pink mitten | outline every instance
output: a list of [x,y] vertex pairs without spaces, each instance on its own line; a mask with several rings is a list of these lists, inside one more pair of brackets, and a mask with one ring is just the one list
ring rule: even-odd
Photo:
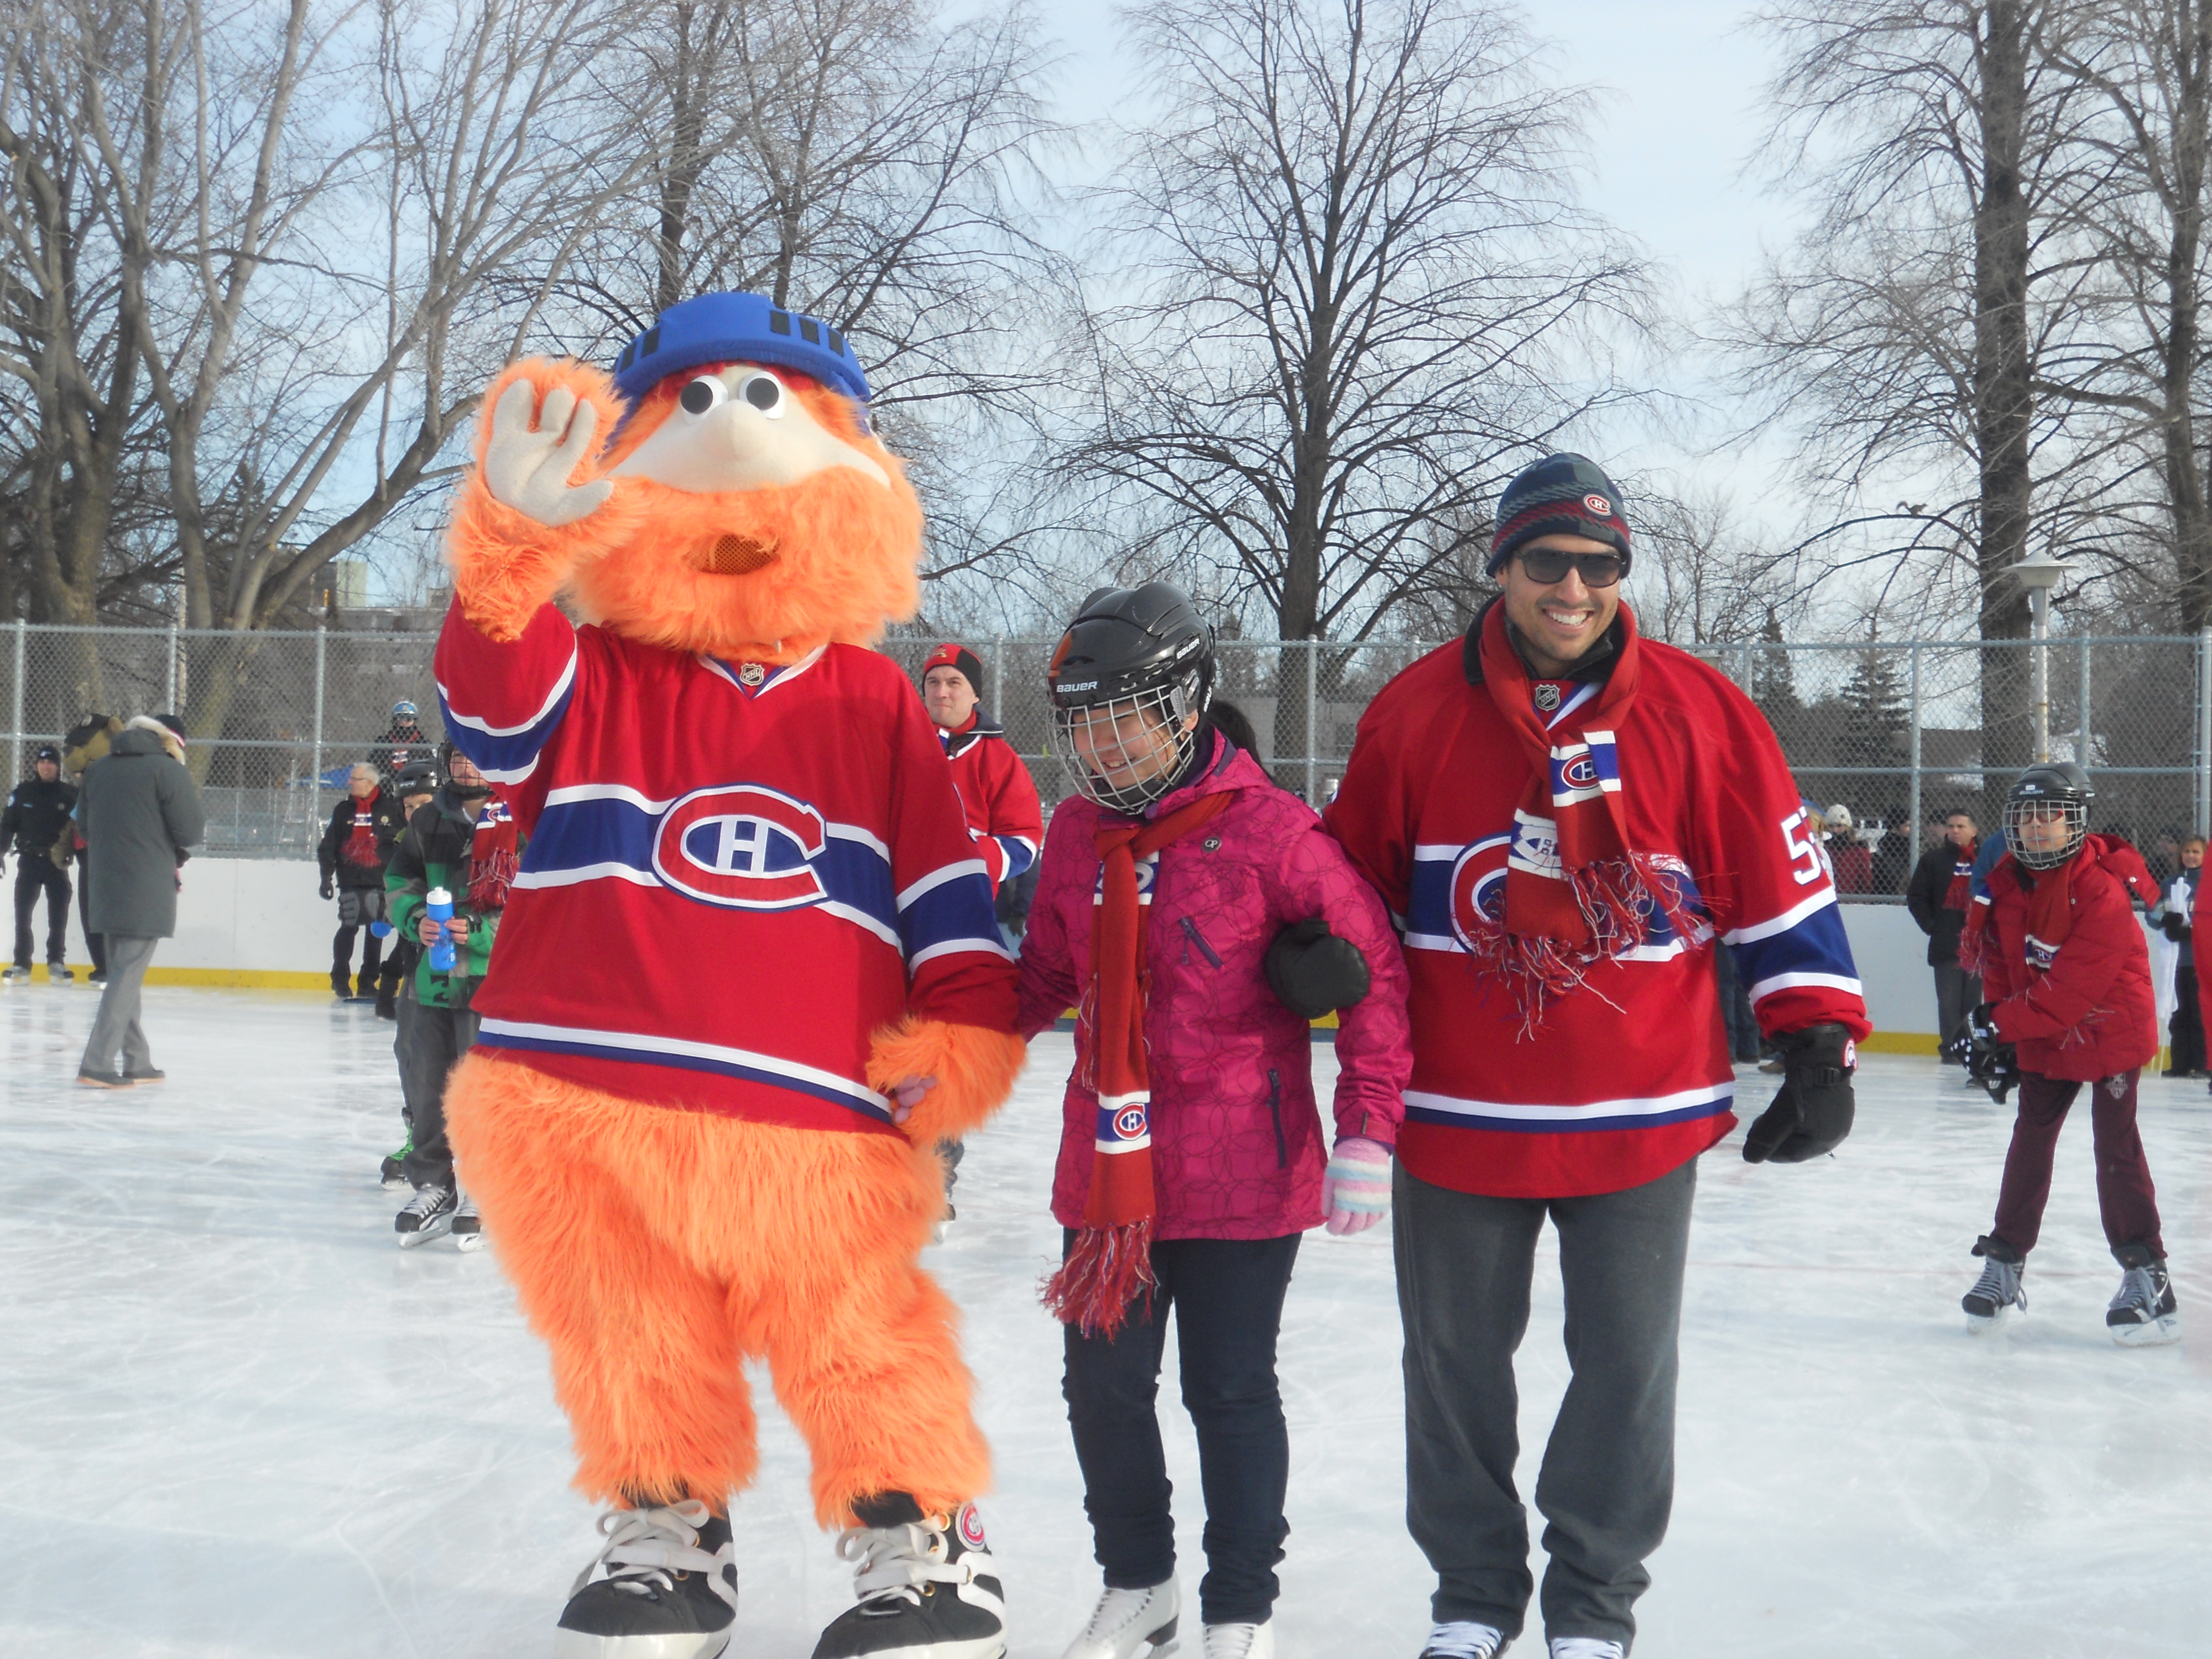
[[1364,1232],[1384,1218],[1390,1209],[1391,1150],[1378,1142],[1362,1137],[1340,1138],[1325,1174],[1323,1197],[1328,1233],[1341,1237]]

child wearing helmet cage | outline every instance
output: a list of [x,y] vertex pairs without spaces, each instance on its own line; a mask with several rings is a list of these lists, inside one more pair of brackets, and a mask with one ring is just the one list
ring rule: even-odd
[[1986,1266],[1961,1304],[1974,1330],[1990,1329],[2027,1303],[2022,1282],[2048,1198],[2056,1142],[2069,1111],[2085,1084],[2091,1088],[2099,1206],[2107,1241],[2124,1275],[2105,1318],[2113,1340],[2129,1346],[2179,1340],[2178,1306],[2167,1268],[2156,1198],[2136,1122],[2137,1080],[2158,1049],[2148,947],[2130,896],[2154,900],[2157,890],[2139,854],[2122,839],[2087,829],[2094,789],[2085,769],[2071,762],[2034,765],[2020,776],[2005,803],[2006,853],[1990,872],[1981,956],[1985,998],[1970,1017],[1969,1073],[2002,1103],[2016,1083],[2021,1095],[1991,1230],[1972,1249]]
[[[1066,1252],[1046,1301],[1066,1326],[1064,1390],[1105,1588],[1066,1659],[1129,1659],[1170,1643],[1181,1616],[1169,1495],[1154,1401],[1169,1312],[1175,1311],[1184,1400],[1196,1426],[1207,1515],[1200,1607],[1206,1659],[1267,1659],[1283,1542],[1289,1447],[1274,1367],[1278,1327],[1301,1232],[1324,1221],[1338,1235],[1365,1231],[1388,1212],[1390,1162],[1410,1067],[1405,969],[1384,909],[1310,808],[1268,779],[1242,714],[1213,699],[1213,640],[1188,598],[1166,583],[1093,592],[1054,651],[1049,672],[1057,743],[1079,792],[1053,815],[1022,957],[1020,1029],[1035,1034],[1073,1006],[1079,1014],[1053,1198]],[[1310,1018],[1340,1010],[1334,1155],[1326,1150],[1310,1077]]]

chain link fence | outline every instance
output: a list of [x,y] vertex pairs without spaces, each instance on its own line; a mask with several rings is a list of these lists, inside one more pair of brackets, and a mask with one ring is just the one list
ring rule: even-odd
[[[88,715],[177,711],[185,715],[210,819],[210,854],[307,859],[351,764],[369,756],[398,701],[414,702],[430,739],[441,738],[431,664],[436,635],[420,628],[244,633],[16,625],[0,629],[0,697],[11,777],[24,775],[35,744],[57,740]],[[1823,808],[1846,805],[1871,856],[1870,895],[1899,895],[1935,817],[1960,808],[1993,825],[2009,780],[2034,755],[2033,647],[2028,641],[1828,644],[1764,641],[1698,649],[1756,701],[1776,730],[1803,793]],[[2158,864],[2172,862],[2165,842],[2212,823],[2212,632],[2198,637],[2057,638],[2045,647],[2050,753],[2084,763],[2097,777],[2099,826],[2129,836]],[[1364,707],[1382,685],[1433,645],[1223,640],[1218,690],[1252,720],[1264,762],[1284,786],[1318,804],[1334,793]],[[1050,804],[1073,787],[1053,744],[1044,672],[1054,638],[975,639],[988,682],[980,690]],[[884,651],[914,678],[935,639],[887,641]]]

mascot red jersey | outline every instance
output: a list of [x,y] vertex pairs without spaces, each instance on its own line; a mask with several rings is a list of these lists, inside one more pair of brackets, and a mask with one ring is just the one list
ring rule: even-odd
[[988,1477],[949,1303],[917,1261],[943,1201],[935,1144],[974,1128],[1006,1098],[1019,1066],[1012,966],[992,921],[990,890],[933,731],[902,674],[867,645],[916,605],[921,513],[899,465],[868,428],[866,380],[838,331],[754,295],[715,294],[674,306],[621,355],[613,380],[578,362],[520,362],[495,383],[450,537],[455,598],[436,655],[447,732],[509,800],[530,837],[477,1008],[482,1036],[450,1083],[451,1135],[464,1180],[532,1325],[549,1344],[586,1494],[609,1505],[604,1546],[560,1617],[554,1650],[564,1659],[706,1659],[727,1647],[738,1593],[727,1504],[755,1473],[755,1423],[742,1362],[762,1357],[812,1454],[815,1505],[859,1569],[859,1602],[822,1634],[817,1659],[1002,1654],[1003,1600],[972,1501]]

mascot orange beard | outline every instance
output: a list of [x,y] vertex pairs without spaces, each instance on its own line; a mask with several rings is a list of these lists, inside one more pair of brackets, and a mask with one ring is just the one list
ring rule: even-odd
[[[997,1591],[971,1506],[989,1477],[949,1302],[917,1261],[945,1202],[936,1144],[977,1127],[1010,1093],[1024,1048],[1007,1030],[908,1013],[875,1030],[865,1070],[898,1133],[835,1133],[637,1097],[556,1074],[526,1051],[477,1048],[452,1073],[447,1099],[456,1164],[532,1325],[550,1346],[557,1396],[573,1426],[582,1492],[615,1508],[605,1580],[571,1600],[556,1651],[603,1658],[720,1653],[730,1632],[702,1582],[735,1607],[726,1503],[756,1473],[756,1424],[741,1361],[765,1358],[781,1402],[810,1444],[816,1512],[824,1525],[859,1526],[863,1603],[830,1627],[817,1654],[994,1653]],[[629,409],[608,377],[583,364],[535,361],[512,366],[487,393],[477,468],[462,487],[449,541],[456,605],[440,650],[441,690],[457,629],[497,644],[522,641],[556,592],[606,635],[691,662],[744,662],[746,676],[794,664],[819,677],[821,648],[865,645],[917,606],[921,512],[899,464],[869,432],[856,403],[784,366],[709,362],[663,379]],[[940,1647],[890,1632],[934,1597],[969,1639]],[[519,893],[499,941],[527,963],[529,915]],[[800,734],[810,746],[867,745],[834,722]],[[735,781],[709,754],[699,759],[710,783]],[[448,728],[465,751],[473,734],[449,708]],[[567,944],[580,965],[599,951],[587,937]],[[485,990],[503,985],[495,954]]]

